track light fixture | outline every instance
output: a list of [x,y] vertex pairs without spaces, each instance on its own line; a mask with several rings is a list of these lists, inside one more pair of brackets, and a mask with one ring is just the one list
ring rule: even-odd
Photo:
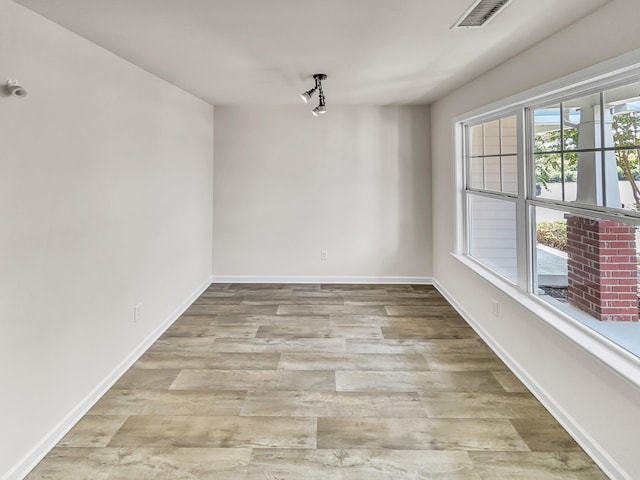
[[326,113],[327,111],[325,103],[325,98],[322,87],[322,81],[327,79],[327,74],[314,74],[313,77],[315,81],[315,87],[301,94],[302,100],[307,104],[316,91],[320,92],[319,93],[319,105],[311,111],[314,116]]

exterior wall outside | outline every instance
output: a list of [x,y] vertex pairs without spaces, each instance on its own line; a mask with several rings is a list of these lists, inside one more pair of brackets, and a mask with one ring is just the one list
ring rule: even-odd
[[488,267],[494,269],[515,283],[517,279],[516,230],[516,214],[515,203],[478,196],[474,196],[470,199],[469,216],[471,228],[470,243],[470,254]]
[[572,215],[567,217],[568,287],[568,299],[570,303],[601,321],[638,321],[638,272],[635,227],[628,224],[605,220],[598,220]]
[[[604,7],[433,104],[432,119],[433,198],[438,200],[433,212],[434,275],[438,283],[479,326],[482,330],[527,377],[530,383],[538,387],[571,422],[575,429],[595,447],[590,451],[615,472],[614,478],[632,478],[640,469],[640,460],[637,455],[637,431],[630,426],[640,424],[640,390],[544,321],[544,311],[525,308],[451,255],[456,245],[457,194],[455,173],[457,167],[453,149],[453,119],[475,109],[639,48],[640,42],[632,13],[638,8],[635,0],[614,0]],[[499,317],[492,314],[492,298],[500,303]],[[574,45],[589,45],[589,49],[577,49]]]
[[[430,204],[429,107],[329,106],[328,114],[315,118],[303,104],[298,106],[266,107],[216,107],[215,130],[214,233],[214,275],[340,277],[430,277],[432,272]],[[321,261],[321,250],[327,250],[329,260]]]
[[[61,423],[107,376],[211,276],[213,144],[213,108],[85,40],[10,1],[0,0],[0,79],[17,78],[29,93],[22,99],[0,95],[0,359],[0,479]],[[142,303],[140,322],[133,324],[133,307]]]

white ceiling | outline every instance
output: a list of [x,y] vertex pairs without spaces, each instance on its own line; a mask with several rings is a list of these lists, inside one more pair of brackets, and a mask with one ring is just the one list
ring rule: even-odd
[[62,25],[95,43],[212,104],[286,104],[300,102],[298,94],[313,86],[312,73],[328,73],[324,88],[328,104],[399,104],[428,103],[602,6],[611,0],[514,0],[493,20],[481,29],[449,29],[474,0],[74,0],[15,0],[21,4]]

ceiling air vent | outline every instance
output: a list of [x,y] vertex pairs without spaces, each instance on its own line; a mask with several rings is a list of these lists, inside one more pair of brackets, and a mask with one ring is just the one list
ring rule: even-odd
[[498,14],[512,0],[476,0],[471,6],[451,28],[479,28],[484,26],[487,22]]

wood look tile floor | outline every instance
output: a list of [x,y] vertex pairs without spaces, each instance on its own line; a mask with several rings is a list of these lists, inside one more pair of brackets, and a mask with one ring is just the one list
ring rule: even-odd
[[308,480],[529,479],[607,479],[603,473],[433,287],[401,285],[272,285],[219,284],[211,286],[103,397],[31,473],[27,479],[123,479]]

